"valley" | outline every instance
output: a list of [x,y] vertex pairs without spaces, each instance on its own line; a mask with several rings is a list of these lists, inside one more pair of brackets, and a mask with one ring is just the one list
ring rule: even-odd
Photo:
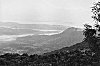
[[[0,54],[9,52],[13,53],[17,53],[22,54],[22,53],[35,54],[41,54],[55,50],[59,49],[63,47],[67,47],[66,46],[68,47],[78,42],[81,42],[82,41],[84,37],[82,33],[82,29],[73,27],[69,27],[54,25],[49,25],[48,27],[48,25],[43,27],[43,23],[42,26],[42,28],[38,28],[40,25],[41,27],[40,23],[39,25],[35,25],[35,26],[35,28],[33,23],[33,25],[29,24],[26,27],[25,23],[23,27],[23,24],[13,24],[13,25],[12,27],[12,23],[7,23],[9,24],[0,24],[1,28],[0,26],[0,53],[2,53]],[[14,27],[16,26],[17,28]],[[36,26],[38,26],[37,28]]]

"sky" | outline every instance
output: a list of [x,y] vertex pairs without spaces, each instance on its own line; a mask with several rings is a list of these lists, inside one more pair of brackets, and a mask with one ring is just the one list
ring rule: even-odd
[[0,21],[5,22],[12,22],[25,23],[29,23],[44,24],[57,24],[69,26],[77,26],[81,27],[84,25],[82,24],[88,23],[92,23],[93,19],[92,21],[91,15],[92,16],[91,12],[91,8],[89,7],[92,7],[93,3],[99,1],[97,0],[0,0]]

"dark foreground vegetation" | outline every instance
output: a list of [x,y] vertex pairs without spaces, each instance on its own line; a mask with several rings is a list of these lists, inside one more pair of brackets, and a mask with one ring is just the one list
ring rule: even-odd
[[97,54],[88,49],[83,49],[79,50],[81,49],[77,49],[72,51],[68,51],[60,52],[60,51],[55,53],[49,54],[40,55],[34,54],[35,55],[21,54],[23,55],[15,54],[7,53],[3,55],[0,55],[0,66],[100,66],[100,60],[98,55],[97,57]]

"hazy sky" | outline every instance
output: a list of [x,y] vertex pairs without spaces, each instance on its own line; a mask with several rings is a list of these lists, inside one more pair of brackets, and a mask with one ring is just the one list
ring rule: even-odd
[[97,0],[0,0],[1,1],[0,4],[0,21],[9,22],[7,21],[11,22],[10,21],[22,23],[39,23],[54,24],[59,24],[70,25],[81,26],[85,23],[91,21],[91,8],[90,8],[93,4],[93,2],[97,2]]

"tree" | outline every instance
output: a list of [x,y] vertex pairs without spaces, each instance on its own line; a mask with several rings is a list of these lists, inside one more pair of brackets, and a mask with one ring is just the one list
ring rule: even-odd
[[95,21],[96,24],[95,25],[96,28],[99,28],[100,26],[98,23],[100,22],[100,2],[97,3],[96,2],[92,8],[93,17],[92,15],[92,17]]
[[100,24],[99,26],[100,18],[100,2],[97,3],[96,2],[92,8],[92,12],[93,14],[92,18],[93,18],[95,22],[94,27],[96,28],[92,29],[92,26],[87,24],[84,25],[85,29],[83,34],[84,34],[86,38],[91,37],[95,36],[93,35],[97,33],[95,32],[100,30]]
[[92,18],[93,18],[95,22],[94,27],[96,28],[92,28],[92,26],[87,24],[84,25],[85,29],[83,33],[84,36],[85,34],[85,38],[89,44],[89,47],[93,52],[98,53],[100,54],[99,52],[100,52],[99,46],[100,44],[97,43],[100,43],[100,38],[99,40],[96,36],[96,32],[100,30],[100,24],[99,26],[100,18],[100,2],[97,2],[97,4],[96,2],[92,8],[92,12],[93,14]]

